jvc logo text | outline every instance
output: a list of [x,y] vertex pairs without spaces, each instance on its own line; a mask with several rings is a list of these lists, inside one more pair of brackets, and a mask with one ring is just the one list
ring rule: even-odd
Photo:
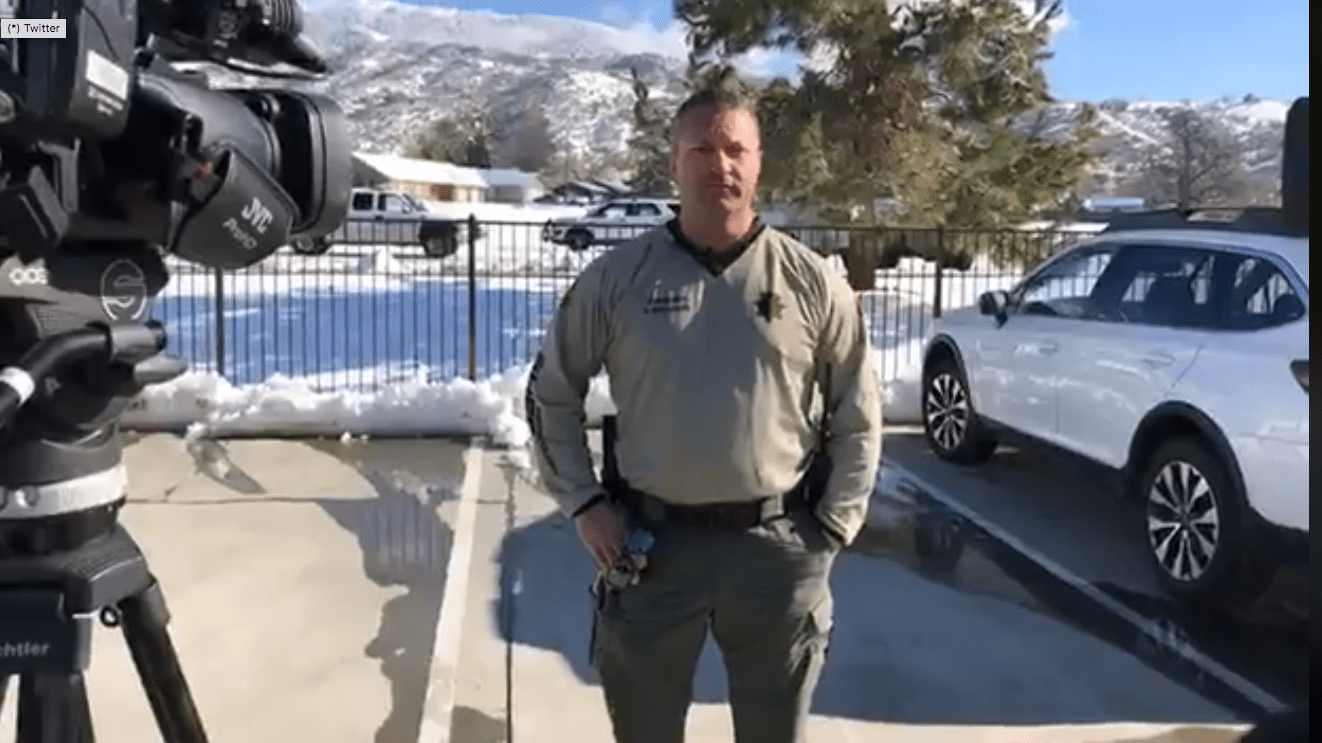
[[17,267],[10,270],[7,275],[8,280],[15,286],[44,286],[49,284],[49,278],[47,269],[40,266]]
[[273,215],[269,209],[257,198],[253,197],[251,203],[243,209],[242,215],[254,228],[259,233],[265,233],[273,220]]

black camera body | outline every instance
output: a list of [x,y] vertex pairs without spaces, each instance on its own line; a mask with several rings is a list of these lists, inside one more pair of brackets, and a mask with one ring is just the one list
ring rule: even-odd
[[142,388],[183,373],[183,362],[166,361],[164,330],[150,320],[152,300],[168,283],[165,253],[214,270],[234,270],[255,264],[296,239],[321,237],[336,230],[347,216],[352,171],[349,126],[340,106],[323,96],[286,87],[215,89],[192,62],[220,64],[250,75],[282,76],[272,66],[299,68],[304,79],[327,68],[301,34],[302,15],[294,0],[0,0],[0,22],[39,29],[63,28],[63,37],[6,33],[0,40],[0,557],[77,548],[84,535],[106,528],[101,515],[123,503],[121,451],[116,429],[119,417]]
[[[255,24],[264,34],[248,34],[272,47],[272,25],[249,18],[259,7],[294,3],[253,3],[240,0],[139,0],[30,0],[18,3],[22,18],[64,18],[66,38],[8,39],[0,45],[0,165],[0,244],[30,260],[66,241],[144,241],[205,266],[230,269],[252,265],[295,238],[328,235],[346,218],[351,174],[349,126],[340,107],[326,97],[276,88],[212,90],[203,74],[177,69],[173,63],[204,60],[240,45],[243,29]],[[208,29],[224,42],[204,43]]]
[[266,69],[241,69],[252,76],[281,63],[316,73],[326,66],[300,37],[302,18],[294,0],[0,0],[0,409],[0,703],[10,677],[18,677],[16,741],[93,741],[85,679],[94,622],[121,629],[164,741],[206,743],[207,738],[167,630],[169,608],[141,550],[118,521],[129,488],[117,423],[128,403],[147,386],[180,376],[187,365],[168,355],[165,328],[150,318],[152,301],[169,281],[165,253],[217,270],[249,267],[295,239],[329,235],[347,216],[351,177],[350,143],[345,115],[330,99],[283,88],[214,90],[204,75],[183,69],[181,62],[254,63]]

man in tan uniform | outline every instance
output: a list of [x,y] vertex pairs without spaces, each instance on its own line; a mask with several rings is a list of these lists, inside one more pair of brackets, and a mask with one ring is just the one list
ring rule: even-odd
[[[561,302],[528,382],[527,406],[541,475],[601,569],[608,567],[621,552],[628,524],[641,524],[656,541],[641,581],[609,595],[598,611],[595,658],[618,743],[681,743],[699,654],[709,630],[724,657],[738,743],[801,743],[810,702],[824,662],[833,615],[828,576],[836,554],[861,530],[879,464],[882,411],[880,386],[855,295],[822,256],[760,222],[752,205],[761,165],[760,140],[753,110],[734,92],[717,89],[690,97],[676,116],[671,172],[681,189],[681,217],[601,256],[586,268]],[[591,378],[605,367],[618,413],[617,462],[624,484],[608,495],[595,474],[584,431],[584,400]],[[819,390],[829,390],[831,474],[821,497],[811,500],[800,485],[818,439]]]

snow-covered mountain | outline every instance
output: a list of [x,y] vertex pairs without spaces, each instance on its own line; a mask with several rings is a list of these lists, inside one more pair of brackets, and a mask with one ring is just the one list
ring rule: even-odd
[[[314,87],[336,98],[347,110],[359,150],[402,154],[418,131],[432,120],[479,107],[491,111],[497,122],[512,123],[533,106],[544,109],[558,147],[579,162],[618,160],[632,131],[630,68],[637,68],[660,98],[680,96],[686,46],[683,34],[675,29],[660,31],[641,25],[631,30],[574,18],[528,15],[514,16],[401,3],[390,0],[305,0],[305,29],[336,72]],[[1163,141],[1162,111],[1172,106],[1195,106],[1222,119],[1244,147],[1246,165],[1273,179],[1279,166],[1283,121],[1289,103],[1248,98],[1238,101],[1175,103],[1109,101],[1101,105],[1099,183],[1115,183],[1133,171],[1146,147]],[[1048,128],[1062,129],[1079,104],[1061,102],[1048,115]]]
[[[1284,123],[1290,103],[1246,96],[1242,99],[1193,102],[1164,102],[1109,100],[1098,104],[1096,127],[1098,134],[1093,146],[1100,157],[1093,172],[1098,188],[1103,190],[1121,183],[1136,173],[1146,154],[1154,147],[1170,146],[1170,139],[1165,127],[1166,115],[1173,109],[1192,108],[1222,123],[1242,153],[1244,165],[1250,173],[1273,184],[1278,180],[1284,133]],[[1065,131],[1077,111],[1079,103],[1059,103],[1048,112],[1047,130]]]

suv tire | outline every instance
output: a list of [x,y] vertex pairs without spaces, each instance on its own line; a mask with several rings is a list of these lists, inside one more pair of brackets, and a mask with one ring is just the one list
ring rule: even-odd
[[592,244],[593,238],[592,234],[587,230],[579,228],[570,230],[566,236],[566,245],[572,251],[579,252],[585,250]]
[[1159,582],[1166,591],[1182,599],[1239,602],[1253,601],[1267,589],[1274,575],[1274,566],[1252,548],[1250,512],[1243,490],[1228,468],[1202,439],[1181,436],[1164,442],[1147,462],[1136,493],[1140,504],[1146,550]]
[[425,239],[422,243],[424,254],[429,257],[436,258],[447,258],[458,252],[459,242],[457,235],[435,235]]
[[955,360],[948,355],[941,355],[926,364],[922,375],[921,410],[924,434],[929,446],[939,458],[955,463],[969,465],[983,464],[991,458],[997,447],[997,441],[980,421],[973,407],[966,377]]
[[307,256],[315,256],[324,254],[331,246],[326,237],[323,236],[314,238],[304,237],[297,238],[289,244],[292,250],[296,253]]

